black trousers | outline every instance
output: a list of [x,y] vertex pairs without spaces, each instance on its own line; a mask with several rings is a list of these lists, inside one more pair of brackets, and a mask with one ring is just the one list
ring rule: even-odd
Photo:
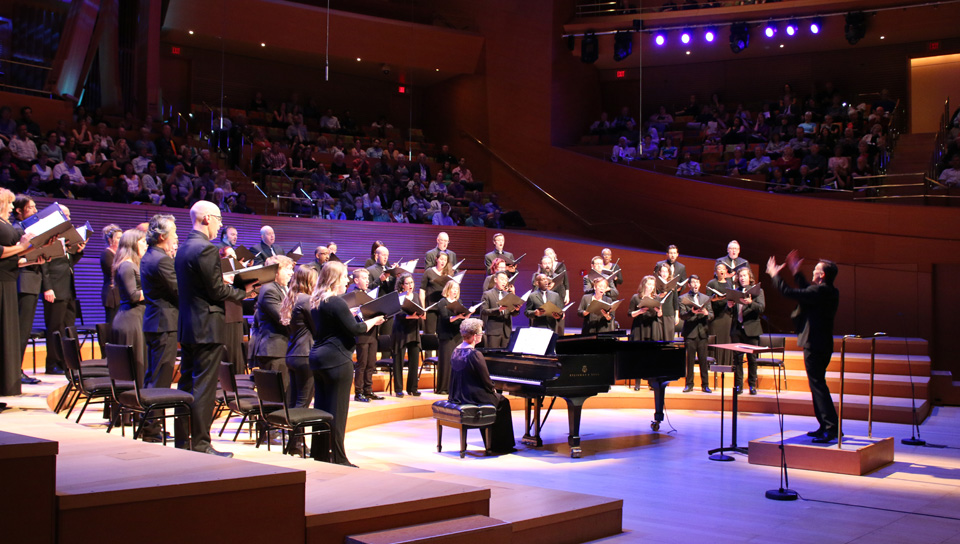
[[408,342],[408,343],[396,346],[393,357],[394,361],[393,368],[394,392],[398,393],[403,390],[399,387],[403,382],[403,365],[404,352],[406,352],[407,358],[406,364],[407,374],[405,390],[409,393],[417,392],[418,388],[420,351],[420,345],[416,342]]
[[[759,346],[760,342],[760,337],[748,336],[739,324],[735,323],[731,331],[731,342],[738,343],[749,344]],[[743,353],[738,352],[734,354],[734,386],[743,386]],[[755,354],[747,354],[748,372],[748,383],[750,387],[757,387],[757,358]]]
[[[144,377],[144,388],[170,388],[172,381],[175,361],[177,353],[177,331],[155,333],[144,333],[147,353],[147,365]],[[144,427],[144,436],[158,436],[160,432],[160,422],[157,418],[147,422]],[[154,413],[153,416],[159,416],[159,413]]]
[[437,362],[437,392],[449,392],[451,373],[451,359],[453,351],[459,343],[459,338],[444,340],[439,340],[439,346]]
[[437,329],[437,322],[440,314],[436,311],[428,311],[425,316],[425,321],[424,326],[423,333],[428,334],[435,334]]
[[515,439],[512,422],[512,413],[509,401],[506,397],[501,396],[497,406],[497,410],[496,419],[491,428],[491,440],[492,444],[487,444],[485,432],[483,435],[485,448],[494,453],[508,453],[513,451],[515,444]]
[[684,339],[686,354],[686,367],[685,386],[695,386],[694,369],[695,362],[699,362],[700,378],[701,387],[707,387],[709,383],[708,375],[709,367],[707,360],[707,354],[708,342],[706,338],[700,338],[696,339],[688,338]]
[[831,359],[832,353],[828,351],[823,352],[804,349],[804,361],[813,402],[815,415],[822,430],[835,433],[838,429],[838,417],[825,377],[826,371]]
[[58,331],[63,335],[67,326],[74,326],[76,321],[76,300],[57,299],[52,304],[44,300],[44,320],[46,332],[45,336],[47,349],[46,364],[46,369],[51,370],[55,367],[63,368],[62,351],[61,346],[57,345],[51,349],[54,344],[53,332]]
[[20,361],[22,362],[35,317],[38,299],[38,294],[18,293],[18,306],[20,342]]
[[[316,387],[316,394],[314,404],[315,408],[329,412],[334,418],[329,449],[331,453],[330,461],[339,464],[345,464],[349,462],[345,452],[344,439],[349,407],[349,400],[353,374],[350,363],[346,363],[330,368],[314,369],[314,379]],[[311,448],[314,459],[327,461],[323,445],[324,441],[319,435],[314,435]]]
[[[210,428],[212,424],[218,377],[218,366],[222,359],[223,351],[223,344],[181,344],[182,353],[180,370],[181,374],[178,389],[193,394],[194,400],[191,406],[192,412],[192,426],[193,450],[202,452],[211,447]],[[187,446],[186,417],[176,419],[175,432],[175,442],[177,446],[183,448]]]
[[289,375],[290,387],[288,394],[288,406],[294,408],[309,408],[311,400],[314,396],[314,379],[313,372],[309,365],[309,356],[288,356],[286,359],[286,364]]
[[377,353],[377,343],[358,343],[356,346],[356,356],[357,360],[355,365],[354,380],[354,389],[356,394],[373,394],[372,385],[372,379],[376,369]]

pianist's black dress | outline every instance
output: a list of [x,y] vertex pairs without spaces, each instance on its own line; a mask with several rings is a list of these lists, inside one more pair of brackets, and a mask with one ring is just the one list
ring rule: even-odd
[[452,374],[450,378],[449,401],[459,404],[490,404],[497,407],[497,418],[491,429],[492,444],[484,444],[492,453],[509,453],[514,451],[515,442],[509,400],[497,393],[491,379],[482,353],[476,349],[457,347],[453,352],[451,359]]

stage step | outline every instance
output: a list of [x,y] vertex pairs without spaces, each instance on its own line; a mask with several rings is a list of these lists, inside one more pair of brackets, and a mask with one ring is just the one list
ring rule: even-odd
[[[909,337],[881,337],[876,340],[878,354],[893,354],[906,355],[909,351],[910,355],[928,355],[928,343],[925,339]],[[871,339],[847,339],[847,351],[863,353],[869,355]],[[802,351],[797,342],[797,335],[770,334],[762,336],[783,337],[785,340],[785,349],[789,351]],[[841,350],[842,336],[834,336],[834,353],[839,354]]]
[[[889,374],[898,375],[929,376],[931,369],[931,361],[928,356],[913,355],[909,356],[892,354],[877,354],[875,358],[875,374]],[[870,353],[852,353],[848,352],[845,357],[845,372],[864,373],[869,373],[871,368]],[[804,370],[803,351],[785,351],[784,356],[784,362],[788,370]],[[828,370],[838,372],[841,368],[840,352],[834,352]]]
[[0,431],[0,478],[7,492],[0,493],[0,511],[9,522],[4,524],[4,542],[26,544],[53,544],[56,540],[56,469],[58,449],[58,442],[23,435]]
[[484,516],[469,516],[464,517],[382,531],[350,536],[345,540],[347,544],[484,544],[495,542],[502,544],[510,544],[512,540],[511,525],[502,521]]

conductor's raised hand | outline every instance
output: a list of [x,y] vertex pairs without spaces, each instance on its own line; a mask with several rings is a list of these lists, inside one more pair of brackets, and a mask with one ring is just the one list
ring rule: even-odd
[[799,270],[803,260],[799,255],[799,252],[796,250],[792,250],[786,257],[786,264],[790,270],[792,274],[796,274]]
[[778,275],[785,265],[783,264],[777,264],[775,257],[771,256],[768,260],[766,268],[766,272],[769,276],[774,277]]

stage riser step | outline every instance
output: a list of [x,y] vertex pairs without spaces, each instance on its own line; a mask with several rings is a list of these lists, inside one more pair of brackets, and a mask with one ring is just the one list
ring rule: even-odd
[[455,519],[351,536],[346,539],[346,544],[485,544],[492,542],[509,544],[513,541],[512,524],[484,516],[470,516]]
[[[909,382],[893,381],[885,381],[883,376],[877,376],[874,386],[874,395],[883,397],[910,398],[912,393]],[[805,373],[792,371],[787,376],[786,382],[780,380],[781,390],[794,392],[801,391],[809,392],[809,385]],[[845,394],[862,395],[866,396],[869,392],[869,379],[853,379],[846,377]],[[758,389],[765,394],[773,394],[775,385],[774,377],[769,370],[761,369],[758,375]],[[915,393],[917,398],[927,399],[929,394],[929,379],[918,376],[915,380]],[[839,376],[827,376],[829,390],[839,392],[840,386]],[[625,380],[620,380],[617,385],[626,386],[633,385]],[[684,379],[673,381],[672,385],[684,385]],[[711,374],[710,381],[711,388],[715,384]],[[694,387],[699,391],[699,377]],[[647,387],[645,381],[641,387],[646,391]],[[727,377],[728,387],[731,379]],[[746,380],[746,371],[743,378]]]
[[[906,355],[909,349],[909,355],[920,355],[925,356],[929,354],[928,343],[925,339],[915,338],[888,337],[884,339],[878,339],[876,343],[877,347],[877,354],[887,354]],[[870,353],[870,340],[847,340],[847,352]],[[785,350],[790,351],[802,351],[797,342],[797,337],[793,335],[771,335],[775,337],[782,336],[785,340]],[[842,337],[834,337],[834,350],[838,355],[841,351]]]

